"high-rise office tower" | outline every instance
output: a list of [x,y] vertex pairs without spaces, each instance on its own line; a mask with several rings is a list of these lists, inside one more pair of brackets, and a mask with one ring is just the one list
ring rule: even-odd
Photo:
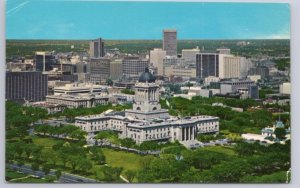
[[43,72],[49,71],[52,70],[54,65],[57,64],[55,57],[52,52],[36,52],[35,55],[34,59],[35,63],[35,67],[36,71]]
[[104,57],[105,53],[104,52],[104,42],[102,38],[98,38],[100,39],[97,39],[90,41],[90,56],[91,58],[95,58]]
[[40,72],[6,72],[6,92],[5,92],[7,101],[8,100],[10,100],[23,103],[26,101],[24,100],[33,101],[39,101],[44,100],[47,94],[48,90],[48,79],[47,75],[43,74]]
[[196,55],[196,76],[199,78],[205,78],[209,76],[219,77],[219,54],[217,53],[200,53]]
[[166,29],[164,30],[163,31],[163,50],[167,52],[165,53],[169,56],[177,56],[177,31],[173,29]]

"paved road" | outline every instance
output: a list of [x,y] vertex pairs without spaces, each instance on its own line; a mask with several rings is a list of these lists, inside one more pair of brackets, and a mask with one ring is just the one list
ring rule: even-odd
[[[97,181],[93,179],[88,178],[72,174],[66,173],[62,173],[62,174],[59,180],[59,183],[96,183]],[[19,171],[26,174],[29,174],[40,177],[40,178],[45,177],[45,173],[41,171],[33,171],[29,165],[25,165],[21,166],[21,167],[15,164],[9,164],[8,167],[15,170]],[[55,176],[55,171],[53,170],[52,169],[48,175],[53,176]]]

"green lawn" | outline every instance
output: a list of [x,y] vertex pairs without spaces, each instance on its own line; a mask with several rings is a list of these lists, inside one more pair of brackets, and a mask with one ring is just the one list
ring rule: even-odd
[[200,149],[206,151],[211,151],[225,154],[231,156],[236,156],[236,154],[232,148],[227,146],[208,146],[210,147],[205,147]]
[[261,130],[259,128],[255,127],[248,127],[244,129],[244,132],[249,133],[257,134],[261,134]]
[[10,182],[14,183],[50,183],[45,179],[38,178],[32,177],[27,177],[29,178],[20,179],[13,181]]
[[244,177],[243,180],[244,182],[249,183],[285,183],[286,181],[286,171],[281,171],[270,174],[259,176],[252,176]]
[[[140,162],[142,159],[144,157],[134,153],[130,153],[125,151],[116,151],[112,149],[108,148],[102,148],[104,154],[106,158],[107,165],[114,167],[123,167],[123,171],[122,175],[127,169],[134,170],[138,170],[142,167]],[[52,149],[52,146],[58,142],[59,142],[59,140],[54,138],[40,137],[33,137],[33,142],[36,144],[44,147],[44,149]],[[95,161],[91,160],[89,160],[93,163],[93,167],[90,171],[90,174],[83,175],[94,179],[95,179],[95,173],[96,171],[99,175],[97,176],[102,176],[102,169],[103,165],[97,165]],[[59,160],[56,165],[60,165],[60,169],[66,172],[68,172],[72,173],[69,164],[67,164],[67,168],[63,168],[62,166],[62,162]]]
[[140,162],[143,158],[143,156],[138,155],[138,154],[126,152],[127,151],[117,151],[107,148],[103,148],[104,155],[106,156],[106,160],[107,164],[113,167],[123,167],[125,172],[127,169],[133,170],[137,170],[141,168],[141,164]]
[[20,178],[28,176],[27,174],[19,173],[10,169],[6,169],[5,176],[6,181],[8,181],[12,179]]
[[59,142],[59,139],[55,138],[41,137],[32,137],[33,143],[37,145],[42,146],[45,148],[52,148],[52,146]]

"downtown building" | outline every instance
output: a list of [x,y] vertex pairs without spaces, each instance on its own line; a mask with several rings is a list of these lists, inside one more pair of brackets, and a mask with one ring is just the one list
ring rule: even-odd
[[245,58],[246,57],[235,56],[231,54],[229,49],[217,49],[219,53],[200,53],[196,55],[196,74],[198,78],[204,79],[208,77],[218,77],[222,79],[227,78],[242,78],[247,76],[248,71],[251,67],[252,63]]
[[146,141],[169,141],[173,142],[177,140],[182,143],[188,145],[197,142],[196,137],[198,134],[213,133],[219,133],[219,118],[217,117],[203,115],[201,116],[195,116],[183,118],[175,117],[170,116],[167,109],[162,109],[159,103],[159,87],[155,82],[155,77],[151,74],[147,68],[146,68],[145,72],[139,77],[139,81],[135,85],[135,98],[132,109],[128,109],[124,113],[109,111],[98,115],[80,116],[75,118],[75,125],[85,131],[92,135],[104,130],[111,130],[119,132],[119,137],[124,138],[130,138],[139,144]]
[[122,59],[116,59],[110,62],[110,79],[114,80],[118,80],[122,78]]
[[102,38],[98,38],[100,39],[97,39],[90,41],[90,58],[100,58],[105,56],[104,46],[104,42]]
[[35,70],[40,72],[44,72],[53,70],[53,65],[54,67],[57,63],[56,59],[53,53],[51,52],[36,52],[34,58],[35,66]]
[[269,76],[269,68],[265,66],[258,66],[250,68],[248,74],[251,75],[260,75],[262,80],[263,79],[270,77]]
[[182,49],[182,55],[181,59],[182,58],[187,62],[192,63],[196,63],[196,55],[200,53],[200,49],[197,47],[198,48],[190,49]]
[[110,64],[111,60],[108,58],[94,58],[90,59],[90,81],[93,83],[98,83],[105,82],[110,76]]
[[177,56],[177,31],[173,29],[166,29],[164,30],[163,31],[163,50],[166,51],[166,55],[169,56]]
[[137,80],[139,76],[145,70],[146,69],[144,68],[149,66],[149,60],[143,59],[138,58],[140,57],[124,57],[122,61],[122,73],[125,77],[135,79]]
[[6,72],[6,88],[5,90],[6,100],[11,100],[17,102],[23,103],[26,101],[40,101],[44,100],[48,92],[48,77],[40,72]]
[[163,76],[161,75],[165,74],[163,72],[164,60],[165,59],[167,54],[165,53],[167,52],[160,48],[154,48],[154,49],[150,51],[150,64],[157,68],[157,75]]
[[64,86],[58,87],[54,87],[54,95],[47,95],[46,98],[46,102],[50,104],[54,104],[63,105],[67,107],[68,108],[88,108],[95,107],[98,105],[108,104],[109,96],[105,93],[106,88],[102,86],[93,84],[79,84],[75,83],[73,84],[68,84]]
[[210,76],[217,77],[219,77],[219,54],[217,53],[200,53],[196,55],[196,76],[199,78],[203,79]]
[[243,78],[247,77],[248,71],[249,69],[252,65],[251,61],[248,60],[244,57],[236,56],[229,54],[219,54],[219,78],[223,79],[226,78]]
[[182,80],[186,80],[195,79],[196,77],[196,68],[195,63],[188,62],[187,63],[185,59],[176,57],[171,57],[169,56],[163,60],[163,75],[170,78],[181,78]]
[[255,82],[250,80],[244,79],[228,79],[230,80],[225,80],[220,82],[220,94],[223,95],[232,94],[236,93],[240,94],[240,98],[245,99],[245,98],[249,98],[258,99],[259,97],[259,92],[258,87],[255,83]]

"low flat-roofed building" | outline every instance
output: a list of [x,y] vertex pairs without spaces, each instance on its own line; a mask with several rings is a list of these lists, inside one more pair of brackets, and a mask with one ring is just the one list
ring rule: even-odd
[[30,106],[42,108],[47,110],[48,112],[48,114],[52,114],[60,112],[63,112],[67,107],[66,105],[60,104],[50,103],[45,101],[41,101],[39,102],[26,103],[23,105],[28,106]]
[[50,95],[46,96],[46,101],[50,103],[65,105],[69,108],[88,108],[95,107],[98,105],[102,105],[107,104],[109,99],[108,95],[96,95],[92,94],[76,95],[77,96],[71,95],[62,94],[59,94],[55,95]]
[[65,94],[70,95],[87,94],[100,94],[103,90],[107,89],[107,86],[103,86],[94,84],[83,84],[74,83],[70,84],[66,84],[65,86],[55,87],[54,88],[54,95]]

